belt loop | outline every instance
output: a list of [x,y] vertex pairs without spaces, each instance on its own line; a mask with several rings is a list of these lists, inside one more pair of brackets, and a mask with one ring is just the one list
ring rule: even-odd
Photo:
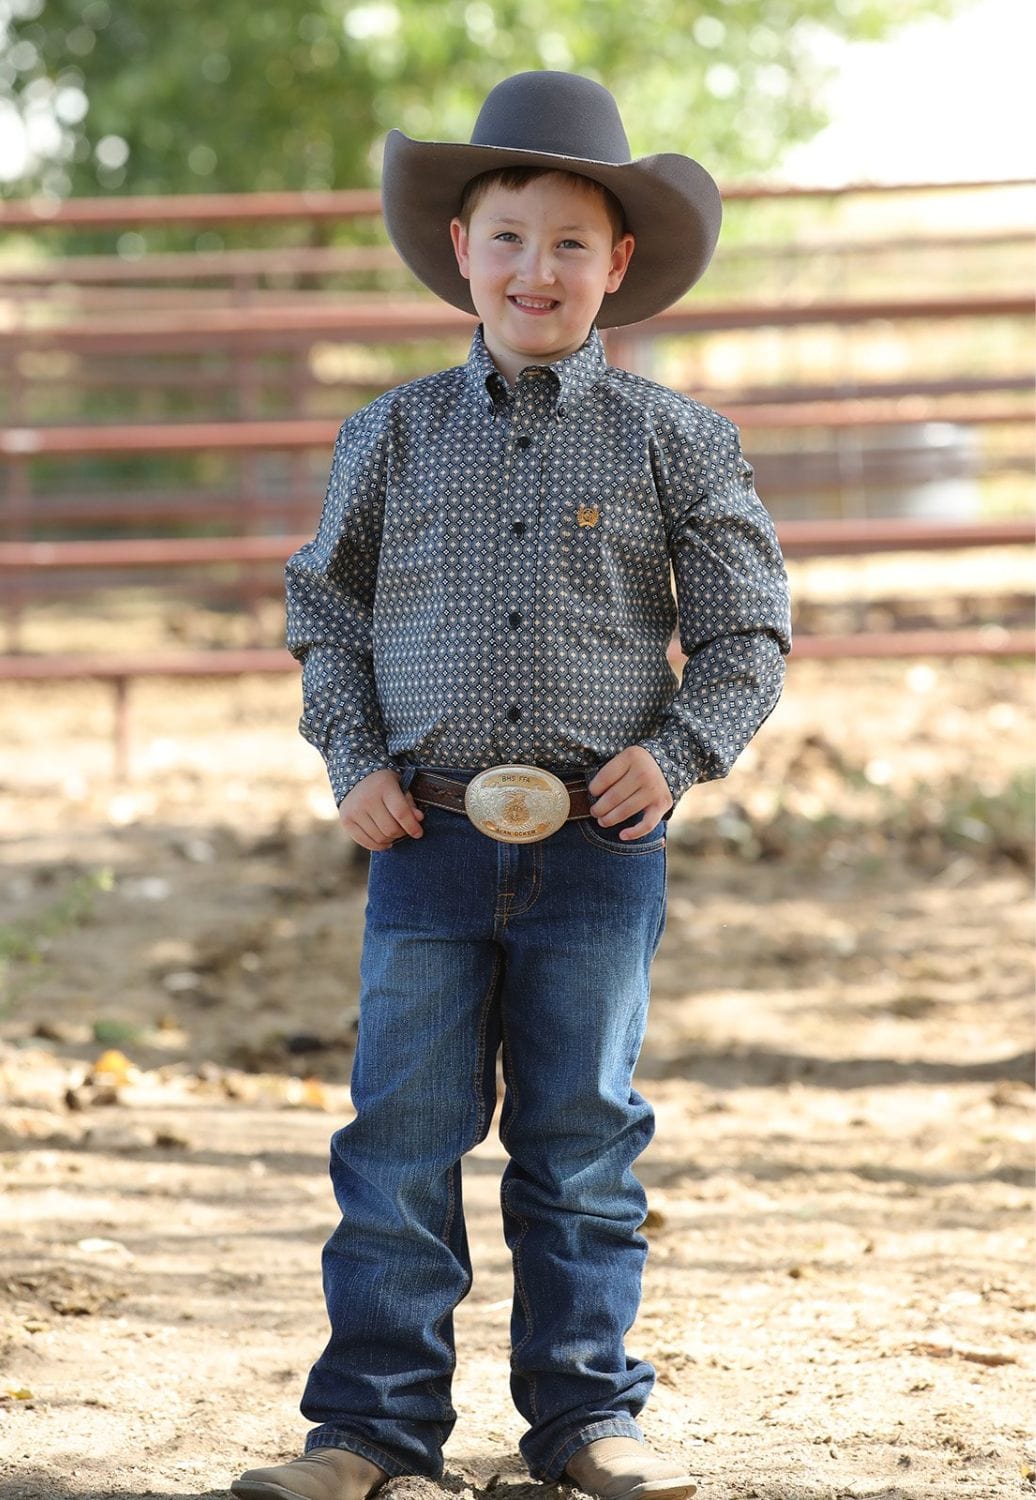
[[414,765],[408,765],[402,768],[400,775],[400,786],[402,791],[408,791],[417,773],[418,767]]

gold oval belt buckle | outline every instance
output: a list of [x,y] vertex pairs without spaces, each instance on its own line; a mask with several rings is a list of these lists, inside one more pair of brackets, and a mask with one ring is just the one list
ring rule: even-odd
[[534,766],[518,764],[492,767],[477,774],[468,784],[465,795],[465,809],[470,821],[484,834],[499,841],[513,843],[527,843],[543,840],[563,825],[570,811],[570,795],[563,782],[551,773]]

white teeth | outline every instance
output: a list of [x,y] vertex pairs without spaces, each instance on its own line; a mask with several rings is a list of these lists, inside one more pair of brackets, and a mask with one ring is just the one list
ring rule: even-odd
[[517,305],[539,310],[550,308],[556,305],[555,299],[543,299],[539,300],[530,298],[525,298],[515,295],[512,299]]

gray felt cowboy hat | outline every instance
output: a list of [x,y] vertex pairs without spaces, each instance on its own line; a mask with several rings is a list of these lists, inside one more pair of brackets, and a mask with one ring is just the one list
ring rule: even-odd
[[492,89],[479,113],[470,144],[414,141],[399,130],[390,131],[385,146],[382,192],[385,223],[393,245],[416,276],[449,304],[474,313],[467,282],[459,272],[447,228],[459,208],[462,192],[469,180],[491,169],[528,165],[575,172],[607,187],[620,202],[637,246],[619,290],[607,296],[596,320],[601,327],[630,324],[650,317],[679,299],[703,274],[715,247],[721,223],[721,198],[713,178],[694,159],[668,152],[633,160],[615,100],[604,86],[581,76],[551,71],[517,73]]

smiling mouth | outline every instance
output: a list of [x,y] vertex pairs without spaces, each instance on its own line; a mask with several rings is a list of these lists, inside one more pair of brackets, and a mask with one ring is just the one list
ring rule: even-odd
[[526,297],[518,295],[511,295],[508,299],[512,304],[524,311],[535,313],[541,313],[548,312],[559,306],[559,302],[555,299]]

